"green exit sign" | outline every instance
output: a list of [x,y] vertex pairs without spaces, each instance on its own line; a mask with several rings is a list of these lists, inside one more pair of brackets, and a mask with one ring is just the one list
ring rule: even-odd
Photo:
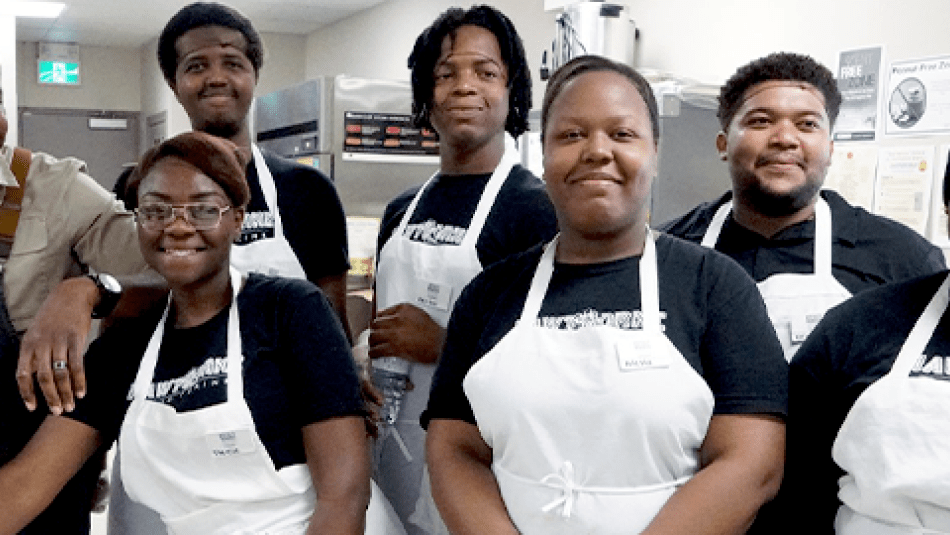
[[48,61],[39,60],[38,65],[38,79],[41,84],[80,85],[80,62]]

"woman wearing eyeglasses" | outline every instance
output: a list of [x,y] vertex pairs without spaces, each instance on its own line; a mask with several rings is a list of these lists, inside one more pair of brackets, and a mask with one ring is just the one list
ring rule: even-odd
[[138,198],[137,214],[140,247],[148,264],[166,279],[171,290],[167,306],[110,329],[92,345],[87,355],[89,393],[68,416],[49,416],[20,456],[0,470],[0,533],[14,533],[45,507],[97,446],[108,446],[117,436],[123,456],[120,477],[131,498],[158,512],[171,533],[347,533],[363,533],[370,493],[368,448],[358,380],[341,325],[320,290],[308,282],[253,274],[243,279],[229,264],[230,245],[240,232],[249,193],[244,177],[245,162],[233,143],[193,131],[167,141],[146,153],[128,185]]

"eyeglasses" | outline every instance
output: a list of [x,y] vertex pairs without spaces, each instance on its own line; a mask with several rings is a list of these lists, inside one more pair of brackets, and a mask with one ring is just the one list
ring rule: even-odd
[[146,230],[155,232],[163,230],[174,222],[180,216],[196,230],[208,230],[216,228],[220,223],[223,214],[232,208],[230,206],[222,207],[214,203],[207,202],[185,203],[172,205],[167,203],[155,202],[142,205],[134,211],[138,223]]

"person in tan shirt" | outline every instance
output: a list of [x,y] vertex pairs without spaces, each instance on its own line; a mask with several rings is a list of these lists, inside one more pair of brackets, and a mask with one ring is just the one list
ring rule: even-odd
[[[0,420],[0,473],[10,468],[12,459],[24,446],[48,413],[47,409],[28,411],[19,395],[16,368],[21,338],[54,288],[72,273],[71,268],[77,265],[81,270],[121,274],[136,274],[147,268],[137,245],[137,237],[133,216],[107,191],[86,174],[85,164],[74,158],[58,158],[42,153],[20,152],[28,156],[29,165],[19,209],[19,217],[12,243],[0,248],[3,259],[0,312],[0,409],[4,416]],[[88,530],[90,510],[100,467],[90,462],[66,487],[47,509],[20,533],[49,533],[67,527],[76,532]],[[11,169],[15,150],[4,144],[0,150],[0,184],[4,189],[21,187]],[[8,125],[5,116],[0,112],[0,145],[5,142]],[[0,226],[7,221],[16,211],[0,212]],[[48,373],[65,376],[67,371],[62,368]]]

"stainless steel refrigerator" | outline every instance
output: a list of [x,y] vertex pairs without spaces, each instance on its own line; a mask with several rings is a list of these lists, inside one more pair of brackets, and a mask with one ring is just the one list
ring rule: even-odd
[[264,95],[256,99],[253,129],[256,142],[264,148],[278,154],[318,168],[333,180],[346,213],[351,268],[348,277],[349,289],[368,288],[372,283],[375,264],[376,235],[386,204],[393,198],[411,187],[422,183],[438,170],[438,139],[435,133],[415,128],[410,124],[411,90],[409,83],[339,75],[314,79]]
[[380,80],[340,75],[314,79],[258,97],[255,109],[254,132],[258,144],[281,155],[316,166],[332,178],[348,216],[381,217],[387,201],[414,185],[421,184],[438,169],[438,141],[434,132],[424,132],[409,125],[411,106],[411,90],[408,82]]

